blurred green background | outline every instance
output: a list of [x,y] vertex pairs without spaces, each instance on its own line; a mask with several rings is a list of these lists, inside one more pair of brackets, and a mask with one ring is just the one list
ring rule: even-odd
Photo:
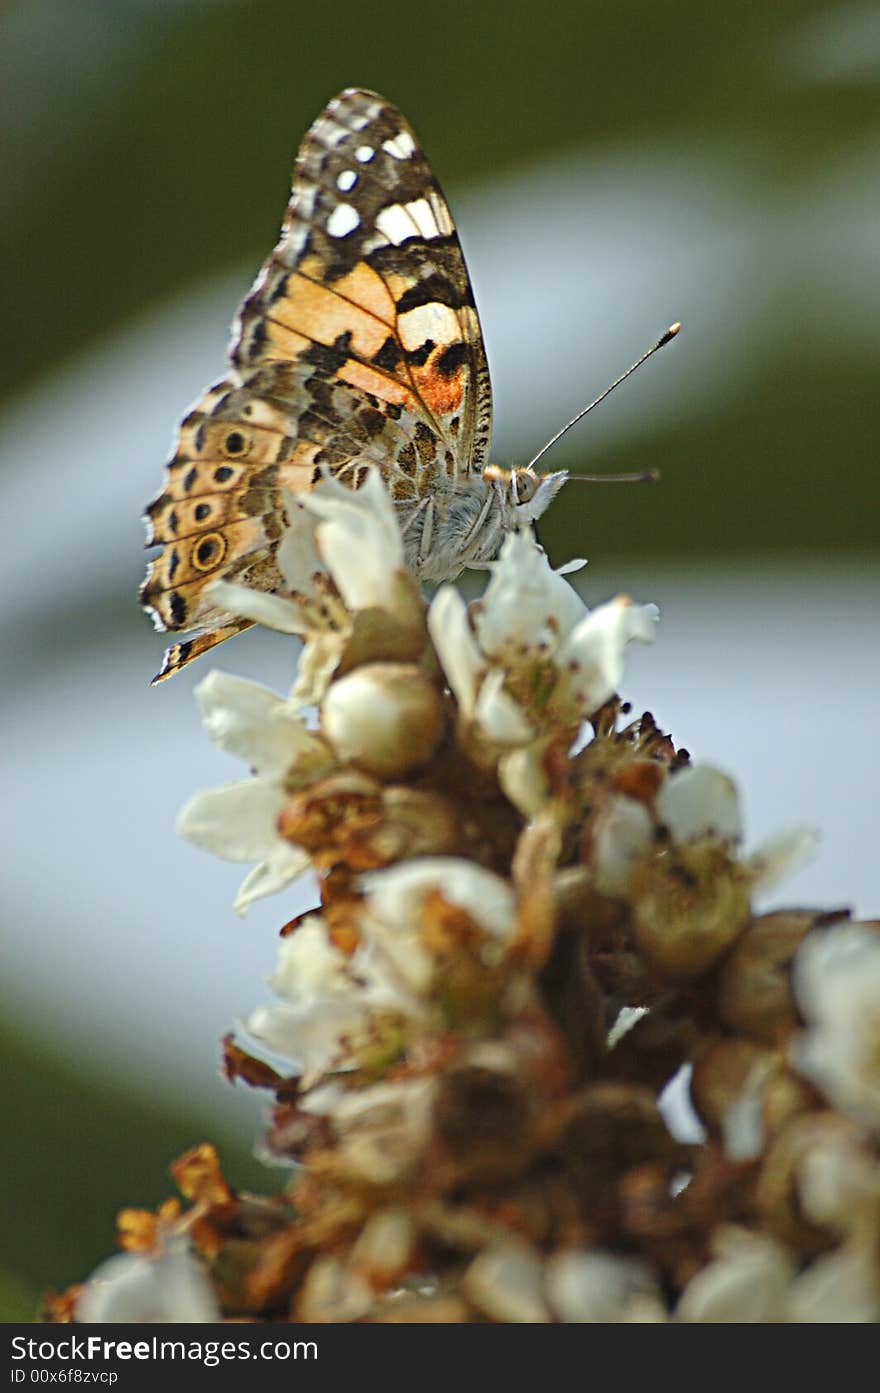
[[[124,626],[147,676],[159,650],[131,608],[141,563],[133,542],[130,573],[107,585],[102,542],[87,520],[137,444],[116,417],[79,490],[85,506],[68,524],[77,546],[62,568],[55,540],[67,516],[52,489],[79,444],[75,410],[21,478],[35,402],[68,401],[95,354],[122,354],[119,337],[225,277],[213,375],[222,373],[224,324],[275,238],[297,141],[329,97],[346,85],[372,86],[395,101],[414,124],[457,214],[493,363],[498,419],[496,458],[521,461],[675,318],[685,321],[683,336],[546,462],[594,471],[663,467],[658,490],[590,490],[588,540],[574,499],[547,518],[541,537],[558,559],[583,552],[613,568],[631,556],[681,571],[725,560],[748,566],[797,557],[876,577],[880,483],[877,455],[877,326],[880,321],[880,8],[794,0],[714,6],[683,0],[517,6],[495,0],[427,6],[286,0],[7,0],[0,8],[1,275],[0,410],[7,409],[2,470],[23,510],[14,527],[28,539],[30,565],[18,564],[4,586],[11,692],[46,705],[56,663],[88,665],[90,646]],[[39,1012],[13,1008],[0,1071],[7,1156],[0,1235],[8,1319],[30,1312],[35,1292],[75,1280],[112,1249],[112,1217],[121,1203],[152,1204],[171,1190],[163,1169],[178,1151],[210,1132],[221,1140],[230,1179],[257,1184],[248,1128],[224,1129],[196,1099],[167,1105],[97,1048],[81,1057],[46,1030]],[[136,529],[138,508],[160,483],[161,449],[150,472],[132,477],[123,526]],[[160,404],[163,438],[212,370]],[[142,694],[144,741],[159,737],[170,701]],[[41,933],[21,896],[8,907],[3,936]],[[52,603],[26,605],[54,563]],[[210,876],[208,863],[184,862],[186,876]],[[170,823],[176,803],[170,793],[157,814]],[[61,876],[53,891],[62,914],[66,890]],[[184,769],[181,788],[197,787],[195,773]]]

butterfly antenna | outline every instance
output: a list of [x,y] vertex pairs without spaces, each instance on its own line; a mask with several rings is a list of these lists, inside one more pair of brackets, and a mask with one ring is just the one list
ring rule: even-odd
[[[657,351],[671,341],[680,332],[681,324],[677,322],[668,328],[648,350],[598,396],[579,412],[548,441],[530,462],[527,467],[531,469],[567,432],[603,401],[623,382]],[[597,482],[654,482],[660,477],[657,470],[650,470],[641,473],[610,475],[572,475],[572,481]]]

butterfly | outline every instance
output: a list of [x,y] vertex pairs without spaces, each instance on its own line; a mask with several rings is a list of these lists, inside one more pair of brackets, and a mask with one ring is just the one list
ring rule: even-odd
[[158,682],[250,624],[214,603],[210,585],[220,577],[271,593],[283,585],[275,557],[286,526],[282,491],[309,491],[327,472],[356,489],[372,464],[379,467],[401,523],[407,564],[417,577],[438,583],[495,557],[507,532],[537,520],[568,476],[565,471],[540,475],[530,466],[508,470],[486,463],[492,416],[490,376],[471,284],[449,207],[409,124],[395,107],[374,92],[349,88],[332,100],[307,132],[299,151],[279,241],[262,267],[234,322],[227,376],[209,388],[183,417],[161,491],[146,510],[147,546],[162,546],[140,589],[140,601],[161,631],[196,631],[167,650]]

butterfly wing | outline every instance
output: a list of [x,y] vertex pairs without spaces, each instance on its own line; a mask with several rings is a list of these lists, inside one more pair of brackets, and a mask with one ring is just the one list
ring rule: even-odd
[[285,525],[280,491],[310,489],[325,467],[356,488],[368,463],[379,465],[397,505],[406,511],[446,479],[481,470],[491,430],[491,393],[483,343],[467,270],[448,207],[409,125],[395,108],[375,94],[351,88],[330,103],[308,132],[299,153],[281,236],[239,311],[231,347],[229,376],[208,390],[183,419],[162,491],[147,510],[148,543],[163,546],[141,589],[141,601],[162,630],[198,630],[194,638],[169,648],[159,680],[248,624],[216,608],[210,598],[209,583],[221,577],[271,591],[282,583],[274,555]]

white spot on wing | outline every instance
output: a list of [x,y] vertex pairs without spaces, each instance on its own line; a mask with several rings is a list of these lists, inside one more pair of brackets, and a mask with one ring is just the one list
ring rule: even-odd
[[438,225],[435,215],[427,199],[423,198],[409,203],[405,205],[406,211],[418,229],[419,233],[426,239],[430,239],[440,234],[441,229]]
[[396,204],[382,209],[376,217],[376,226],[393,245],[399,245],[406,239],[417,235],[418,231],[417,227],[402,205]]
[[455,311],[449,306],[436,302],[431,302],[406,312],[398,318],[398,331],[403,347],[410,351],[420,348],[428,339],[432,339],[435,344],[446,345],[460,341],[461,335],[461,327]]
[[338,189],[343,192],[349,192],[357,182],[358,176],[353,170],[345,170],[339,174],[336,181]]
[[409,158],[414,154],[416,146],[408,131],[402,130],[393,138],[383,141],[382,148],[395,158],[403,160]]
[[439,232],[443,235],[451,235],[454,231],[454,225],[450,213],[443,200],[435,191],[431,190],[428,196],[430,204]]
[[360,223],[360,218],[354,207],[347,203],[340,203],[334,208],[327,221],[327,231],[332,237],[339,238],[346,236],[356,229]]
[[354,153],[356,160],[361,163],[367,163],[373,159],[375,155],[375,149],[371,146],[366,144],[357,147]]

